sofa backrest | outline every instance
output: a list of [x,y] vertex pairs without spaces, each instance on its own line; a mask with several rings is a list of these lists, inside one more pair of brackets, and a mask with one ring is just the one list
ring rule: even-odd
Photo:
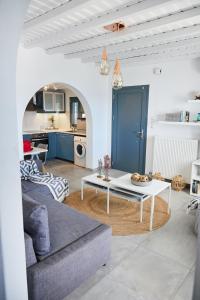
[[34,250],[36,255],[43,255],[47,254],[50,250],[49,224],[48,221],[48,212],[46,206],[43,204],[41,204],[32,199],[27,194],[23,194],[22,198],[23,208],[23,212],[24,230],[29,234],[32,239],[33,245]]

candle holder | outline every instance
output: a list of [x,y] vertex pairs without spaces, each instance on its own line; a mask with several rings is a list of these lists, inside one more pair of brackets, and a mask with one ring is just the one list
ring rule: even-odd
[[98,169],[97,167],[98,173],[97,178],[102,178],[103,176],[102,172],[103,174],[103,163],[101,159],[99,159],[98,162]]
[[109,156],[110,155],[106,155],[105,157],[104,155],[104,176],[105,176],[103,180],[108,182],[110,181],[109,177],[109,173],[111,166],[111,160]]

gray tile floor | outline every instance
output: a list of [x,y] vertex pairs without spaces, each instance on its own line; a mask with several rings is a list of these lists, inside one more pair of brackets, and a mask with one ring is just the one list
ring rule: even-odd
[[[108,265],[99,269],[94,276],[90,278],[64,300],[103,300],[109,300],[113,299],[118,300],[191,300],[194,273],[196,238],[193,232],[194,216],[186,215],[186,209],[189,199],[189,194],[186,192],[178,192],[172,191],[172,206],[171,217],[168,223],[163,227],[157,230],[147,234],[123,237],[119,236],[112,238],[112,258]],[[81,177],[91,174],[91,170],[80,168],[72,164],[57,160],[53,160],[46,164],[47,170],[53,173],[68,178],[70,185],[70,192],[80,190],[80,181]],[[111,175],[115,177],[120,176],[123,172],[115,170],[111,170]],[[165,197],[164,192],[161,196]]]

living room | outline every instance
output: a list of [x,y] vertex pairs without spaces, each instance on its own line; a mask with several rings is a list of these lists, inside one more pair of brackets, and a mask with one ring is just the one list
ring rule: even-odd
[[[77,280],[76,290],[73,284],[66,292],[67,278],[61,284],[65,288],[59,287],[55,274],[52,283],[54,292],[60,288],[60,294],[38,294],[39,289],[34,286],[34,293],[30,293],[30,282],[28,282],[30,299],[104,299],[193,299],[198,299],[199,291],[194,284],[196,261],[196,248],[197,238],[193,231],[196,220],[196,209],[187,214],[187,208],[198,192],[193,193],[193,184],[197,180],[191,181],[191,170],[197,166],[192,164],[199,156],[198,149],[199,133],[198,112],[200,62],[199,47],[199,9],[200,1],[113,1],[79,1],[78,5],[74,1],[21,1],[17,4],[10,1],[3,1],[0,5],[1,24],[2,54],[0,59],[2,94],[1,126],[4,130],[1,152],[1,207],[0,211],[1,231],[0,264],[3,270],[0,280],[1,292],[0,299],[27,299],[26,268],[19,168],[19,161],[24,159],[23,143],[22,139],[24,113],[29,101],[39,89],[53,83],[59,83],[68,87],[81,101],[87,117],[87,157],[86,168],[73,166],[69,168],[68,160],[49,159],[43,167],[48,171],[69,181],[69,191],[65,191],[68,196],[62,205],[72,208],[113,229],[113,236],[107,231],[98,235],[99,239],[99,248],[95,248],[97,258],[91,261],[91,265],[87,262],[88,272],[82,268],[84,280]],[[136,173],[134,179],[147,176],[146,180],[160,172],[161,186],[165,219],[160,217],[156,208],[152,208],[148,199],[144,203],[144,211],[137,201],[117,201],[122,183],[115,181],[125,174]],[[142,130],[132,128],[131,136],[127,130],[128,113],[132,113],[136,108],[135,121],[142,115]],[[182,175],[182,185],[187,187],[179,192],[172,190],[170,203],[168,203],[168,191],[171,181],[175,175]],[[102,164],[106,165],[106,154],[109,155],[108,170],[111,183],[102,180],[100,185],[95,174],[106,170]],[[47,33],[44,24],[52,26],[64,16],[66,24]],[[145,100],[146,106],[132,108],[129,96]],[[117,21],[126,28],[112,32],[103,26],[116,24]],[[129,218],[128,204],[137,206],[136,220]],[[83,190],[83,201],[81,201],[81,183],[94,188],[98,181],[98,189],[90,194],[88,187]],[[122,74],[122,87],[115,89],[113,75],[116,70],[120,84]],[[106,69],[100,69],[101,63],[109,63],[109,75],[101,75]],[[118,121],[123,119],[120,133],[115,130],[116,116]],[[105,261],[100,260],[101,266],[96,266],[98,254],[101,250]],[[125,116],[115,110],[114,101],[116,95],[119,109]],[[104,253],[102,249],[109,251],[111,242],[111,259],[107,259],[108,253]],[[82,246],[92,251],[86,241]],[[119,222],[115,218],[115,212],[120,215]],[[129,189],[134,189],[129,177]],[[40,262],[38,257],[38,262],[32,264],[39,268]],[[140,187],[135,187],[134,192],[139,193]],[[45,279],[41,290],[45,292]],[[134,149],[134,153],[130,156],[130,149]],[[101,243],[105,237],[105,248]],[[90,275],[90,267],[95,270]],[[48,219],[55,218],[53,213]],[[42,276],[39,271],[35,276]],[[94,223],[89,226],[100,226]],[[95,25],[87,25],[88,21]],[[94,252],[88,252],[93,257]],[[62,40],[61,34],[66,35]],[[123,222],[133,224],[129,226]]]

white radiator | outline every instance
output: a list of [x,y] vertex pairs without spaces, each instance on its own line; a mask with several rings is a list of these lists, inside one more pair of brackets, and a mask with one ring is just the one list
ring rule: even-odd
[[198,140],[194,140],[174,138],[160,137],[156,136],[154,142],[153,168],[153,173],[157,172],[161,172],[162,176],[167,179],[171,179],[177,175],[182,175],[187,183],[190,183],[191,171],[191,165],[193,161],[197,159],[198,151]]

